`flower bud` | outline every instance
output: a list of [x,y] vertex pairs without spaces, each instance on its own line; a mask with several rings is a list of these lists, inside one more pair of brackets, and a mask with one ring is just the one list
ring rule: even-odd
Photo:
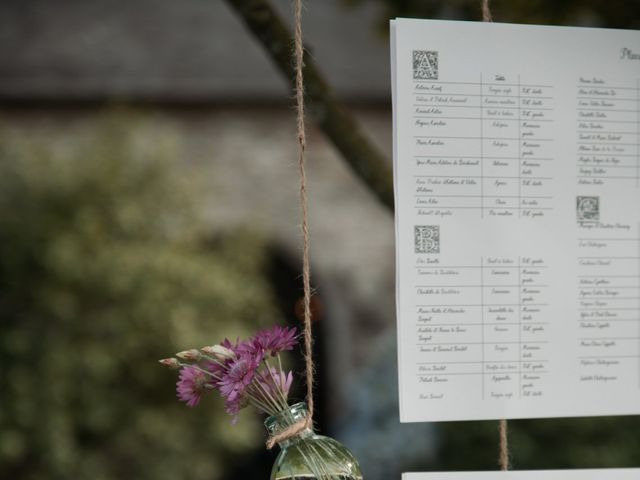
[[159,363],[169,368],[174,369],[179,369],[181,365],[180,366],[180,362],[177,359],[173,358],[167,358],[159,360]]
[[176,357],[188,361],[198,361],[200,360],[202,356],[200,352],[198,350],[194,349],[190,349],[190,350],[183,351],[176,354]]
[[208,346],[201,349],[205,354],[212,356],[220,360],[224,360],[231,359],[236,357],[235,353],[232,350],[221,345],[214,345],[212,346]]

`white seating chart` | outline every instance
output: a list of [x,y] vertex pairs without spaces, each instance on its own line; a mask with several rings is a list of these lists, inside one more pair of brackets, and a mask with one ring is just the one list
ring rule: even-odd
[[638,414],[640,409],[640,34],[634,31],[400,19],[392,22],[392,73],[394,113],[394,175],[396,194],[397,280],[400,405],[402,422]]

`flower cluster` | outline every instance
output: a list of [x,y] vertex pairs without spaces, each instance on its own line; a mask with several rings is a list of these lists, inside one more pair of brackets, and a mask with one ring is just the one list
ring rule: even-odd
[[195,407],[206,392],[218,391],[225,400],[226,411],[236,419],[239,411],[250,404],[267,414],[273,415],[287,408],[289,391],[292,383],[292,373],[283,371],[279,353],[293,349],[297,342],[297,333],[295,329],[277,326],[259,332],[250,339],[233,343],[226,339],[218,345],[208,346],[199,350],[195,349],[187,350],[176,354],[176,358],[162,359],[160,363],[171,368],[180,369],[177,385],[177,397],[191,407]]

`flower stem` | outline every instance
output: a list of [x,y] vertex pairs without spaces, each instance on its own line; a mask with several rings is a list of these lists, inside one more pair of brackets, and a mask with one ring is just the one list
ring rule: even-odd
[[[275,389],[278,393],[283,403],[283,406],[287,407],[288,403],[287,398],[283,390],[283,372],[281,368],[279,369],[281,380],[280,378],[280,382],[277,381],[274,375],[273,369],[271,367],[267,359],[265,357],[264,362],[274,384]],[[278,357],[279,360],[279,354]]]
[[267,390],[260,382],[255,380],[250,384],[255,387],[258,392],[260,392],[264,399],[270,403],[276,410],[276,412],[282,410],[281,406],[279,406],[277,401],[273,397]]
[[279,410],[278,406],[269,401],[261,390],[255,389],[255,391],[247,395],[252,399],[259,401],[261,404],[260,408],[266,413],[272,415],[278,412]]

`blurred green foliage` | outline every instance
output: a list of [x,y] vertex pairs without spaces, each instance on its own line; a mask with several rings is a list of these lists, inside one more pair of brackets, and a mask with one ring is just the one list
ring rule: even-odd
[[206,398],[197,410],[188,409],[174,398],[176,374],[159,366],[156,360],[186,348],[218,342],[225,335],[242,335],[259,324],[273,323],[274,309],[270,288],[261,274],[265,257],[264,240],[248,231],[233,232],[213,240],[200,216],[195,172],[171,162],[171,143],[157,138],[144,141],[134,135],[137,120],[123,113],[106,117],[97,130],[57,150],[30,139],[0,136],[0,478],[39,479],[202,479],[213,480],[221,478],[234,453],[243,452],[260,440],[259,427],[249,414],[233,429],[219,399]]

